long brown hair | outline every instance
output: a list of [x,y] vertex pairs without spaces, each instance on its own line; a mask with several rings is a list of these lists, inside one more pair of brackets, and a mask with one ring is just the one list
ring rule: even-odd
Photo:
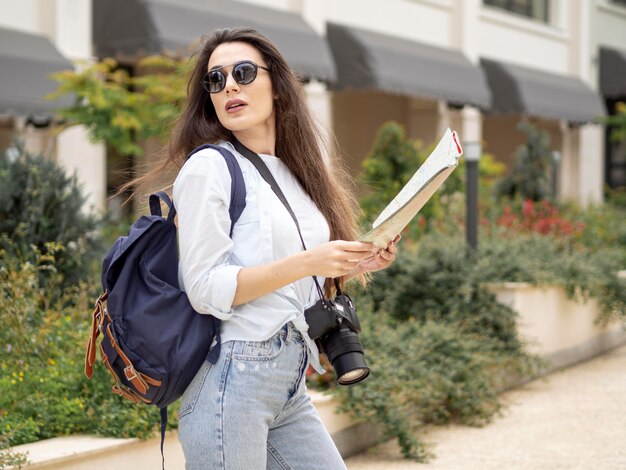
[[[354,183],[345,170],[337,154],[334,139],[325,136],[312,118],[301,81],[293,72],[277,48],[265,37],[251,28],[219,29],[209,36],[198,55],[190,76],[187,88],[188,99],[173,131],[167,152],[159,166],[153,169],[144,176],[132,181],[124,187],[152,181],[172,166],[182,167],[189,152],[202,144],[233,140],[233,135],[219,121],[208,92],[202,87],[201,82],[207,71],[207,65],[214,50],[223,43],[242,42],[249,44],[258,50],[268,66],[274,95],[274,109],[276,121],[276,137],[275,152],[296,178],[327,220],[330,227],[330,240],[355,240],[357,236],[357,220],[361,211],[354,195]],[[329,296],[333,289],[332,282],[326,282],[326,291]],[[365,282],[365,277],[361,275],[361,282]]]

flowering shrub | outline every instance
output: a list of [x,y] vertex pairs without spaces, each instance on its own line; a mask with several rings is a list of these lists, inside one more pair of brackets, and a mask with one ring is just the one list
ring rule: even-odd
[[537,202],[527,199],[521,203],[521,209],[517,210],[509,203],[505,203],[502,208],[502,213],[496,220],[496,226],[503,227],[517,232],[528,233],[536,233],[542,235],[551,235],[557,237],[563,237],[580,238],[586,226],[584,222],[571,220],[565,216],[559,208],[547,200]]

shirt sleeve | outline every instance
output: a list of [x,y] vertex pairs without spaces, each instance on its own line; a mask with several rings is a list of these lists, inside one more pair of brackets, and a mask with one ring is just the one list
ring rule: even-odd
[[233,243],[229,235],[231,222],[228,210],[230,205],[231,179],[226,163],[220,153],[212,149],[205,149],[192,156],[184,165],[174,183],[173,194],[178,217],[179,265],[180,277],[191,304],[198,313],[211,314],[223,320],[227,320],[232,312],[232,305],[237,286],[237,275],[242,266],[235,265],[231,261]]

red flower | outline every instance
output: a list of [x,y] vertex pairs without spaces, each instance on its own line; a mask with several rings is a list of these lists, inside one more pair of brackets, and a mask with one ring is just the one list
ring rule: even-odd
[[529,199],[524,201],[522,209],[522,214],[526,217],[530,217],[534,216],[534,204],[532,200]]

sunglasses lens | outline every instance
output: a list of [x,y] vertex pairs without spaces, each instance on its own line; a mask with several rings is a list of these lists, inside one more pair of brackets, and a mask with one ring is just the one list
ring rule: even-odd
[[218,93],[224,88],[226,80],[224,74],[220,71],[216,70],[208,73],[205,77],[203,83],[206,90],[211,93]]
[[233,69],[232,74],[235,81],[239,84],[246,85],[251,83],[256,78],[257,70],[254,64],[248,62],[244,62],[236,65]]
[[[247,85],[253,82],[257,75],[258,66],[251,62],[242,62],[235,65],[231,73],[234,80],[237,84],[243,85]],[[202,82],[204,89],[210,93],[218,93],[224,89],[226,85],[226,79],[227,75],[218,68],[207,73]]]

